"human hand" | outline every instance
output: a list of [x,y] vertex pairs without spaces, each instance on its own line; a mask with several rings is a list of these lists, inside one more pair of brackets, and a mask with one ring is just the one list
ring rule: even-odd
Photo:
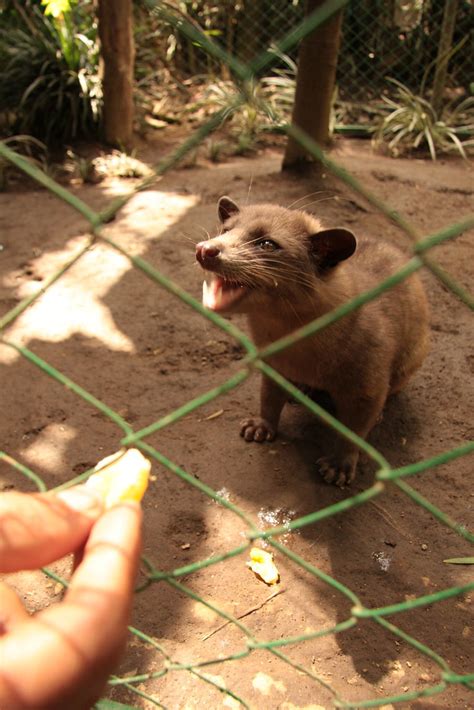
[[0,583],[0,709],[7,710],[85,710],[91,707],[101,695],[107,678],[114,668],[125,644],[134,583],[141,546],[141,509],[137,503],[120,504],[103,513],[101,502],[93,491],[80,486],[55,495],[8,492],[0,495],[0,572],[36,569],[71,552],[79,553],[81,560],[74,572],[63,601],[32,616],[28,614],[11,588]]

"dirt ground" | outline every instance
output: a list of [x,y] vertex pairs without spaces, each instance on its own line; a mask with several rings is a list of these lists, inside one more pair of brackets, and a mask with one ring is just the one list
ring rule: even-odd
[[[111,248],[99,243],[8,330],[7,338],[24,344],[123,416],[137,430],[229,378],[241,365],[242,351],[222,332],[151,281]],[[371,486],[375,467],[364,458],[351,491],[328,486],[315,476],[314,466],[328,433],[296,405],[285,407],[279,439],[269,445],[247,444],[238,435],[238,420],[258,408],[258,380],[255,375],[246,384],[147,439],[162,453],[239,506],[262,527],[291,520],[344,499]],[[279,175],[280,153],[269,150],[256,157],[172,171],[151,190],[137,194],[105,232],[200,299],[202,275],[194,260],[194,244],[216,228],[216,200],[223,193],[239,201],[273,201],[287,206],[296,200],[327,222],[406,245],[408,239],[371,206],[343,187],[317,195],[311,179],[299,180]],[[470,581],[473,568],[443,564],[443,559],[471,554],[469,544],[392,486],[375,500],[284,537],[288,548],[353,590],[368,607],[380,607]],[[429,457],[473,439],[473,327],[469,311],[428,273],[423,273],[431,304],[432,348],[428,359],[403,393],[392,399],[370,440],[395,467]],[[2,406],[1,448],[39,473],[51,488],[120,448],[121,431],[101,414],[3,345],[0,350]],[[350,616],[350,601],[279,554],[282,593],[266,602],[272,591],[254,577],[240,555],[180,580],[201,596],[238,617],[253,609],[243,620],[259,640],[279,639],[334,625]],[[318,675],[348,702],[390,696],[436,684],[441,672],[434,662],[373,622],[362,622],[350,630],[281,649],[289,659]],[[0,194],[0,313],[34,290],[84,243],[87,226],[81,217],[44,190],[28,189]],[[339,140],[332,154],[370,188],[410,220],[424,235],[455,222],[472,209],[472,167],[461,161],[394,160],[372,154],[369,143]],[[222,553],[242,543],[245,526],[237,516],[207,498],[165,469],[155,465],[153,482],[145,498],[145,553],[159,569],[169,570]],[[155,638],[177,664],[229,656],[246,648],[244,634],[230,624],[205,639],[223,621],[210,610],[162,582],[153,585],[136,597],[132,624]],[[265,651],[259,649],[246,658],[200,669],[259,710],[332,708],[332,696],[322,685]],[[389,620],[440,654],[456,673],[473,673],[472,593],[394,616]],[[410,484],[457,521],[467,526],[473,524],[472,458],[465,457],[411,479]],[[195,675],[183,670],[137,685],[169,709],[239,707],[237,702]],[[474,282],[473,233],[466,233],[432,252],[440,264],[467,289]],[[59,600],[59,588],[40,572],[11,575],[10,580],[32,612]],[[160,671],[164,662],[158,651],[131,637],[118,675]],[[467,688],[452,685],[444,694],[400,705],[418,710],[471,708],[474,698]],[[133,183],[110,178],[94,186],[74,186],[73,191],[96,209]],[[5,464],[0,464],[0,486],[28,490],[32,486]],[[144,709],[153,705],[124,688],[112,688],[109,697]],[[140,156],[151,163],[161,155],[159,145]],[[69,560],[52,566],[66,574]],[[233,322],[245,329],[245,319],[235,316]]]

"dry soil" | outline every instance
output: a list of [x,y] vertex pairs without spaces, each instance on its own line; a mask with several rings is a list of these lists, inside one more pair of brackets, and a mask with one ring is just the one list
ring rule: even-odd
[[[118,412],[137,430],[222,382],[242,366],[242,351],[234,341],[134,268],[126,258],[100,242],[8,329],[7,338],[22,343]],[[262,527],[292,520],[337,502],[372,485],[374,464],[363,458],[357,479],[349,491],[328,486],[315,476],[314,465],[327,438],[327,431],[297,406],[286,406],[278,439],[273,444],[246,444],[238,435],[239,419],[258,408],[258,379],[255,374],[244,385],[148,438],[164,455],[239,506]],[[319,194],[312,180],[281,177],[279,151],[268,151],[256,157],[173,171],[151,189],[136,195],[105,232],[200,299],[202,275],[194,260],[194,244],[216,228],[216,200],[225,192],[238,201],[294,203],[316,213],[326,222],[409,246],[407,237],[361,197],[342,186]],[[469,555],[468,543],[390,485],[380,498],[284,537],[289,549],[353,590],[369,608],[383,606],[469,582],[473,568],[443,564],[444,559]],[[427,361],[402,393],[390,401],[370,440],[395,467],[433,456],[473,438],[473,332],[470,311],[425,270],[423,274],[431,304],[432,349]],[[2,399],[1,448],[39,473],[50,487],[62,483],[120,447],[121,431],[104,416],[5,346],[0,349],[0,371]],[[345,596],[278,554],[282,593],[267,601],[272,592],[247,569],[242,555],[181,579],[194,592],[238,617],[248,613],[242,620],[259,640],[279,639],[329,627],[349,617],[351,603]],[[317,675],[344,699],[353,701],[391,696],[437,684],[441,671],[434,662],[373,622],[364,621],[348,631],[280,649],[290,660]],[[84,219],[48,192],[34,188],[0,194],[0,314],[32,292],[85,242],[87,227]],[[394,160],[372,154],[368,143],[339,141],[332,155],[425,235],[451,224],[472,209],[472,169],[463,161]],[[245,526],[239,518],[157,464],[153,482],[145,498],[145,553],[159,569],[170,570],[222,553],[242,543]],[[209,609],[161,581],[137,595],[132,624],[154,637],[176,663],[188,663],[228,656],[246,649],[245,635],[231,624],[208,637],[223,621]],[[332,695],[323,685],[266,651],[256,650],[246,658],[204,667],[200,670],[260,710],[332,707]],[[472,593],[390,617],[391,621],[441,655],[456,673],[472,673]],[[409,480],[414,488],[457,521],[467,526],[473,522],[472,458],[464,457]],[[169,709],[239,707],[233,699],[184,669],[138,685]],[[432,256],[466,288],[473,287],[473,232],[438,247]],[[12,574],[10,580],[32,612],[58,600],[61,590],[40,572]],[[118,674],[154,673],[164,667],[161,653],[131,637]],[[472,708],[474,697],[467,688],[452,686],[442,695],[402,704],[417,710]],[[97,209],[132,183],[110,178],[95,186],[74,186],[72,191]],[[30,491],[32,485],[2,463],[0,485]],[[109,690],[110,698],[145,709],[153,705],[121,687]],[[159,156],[158,148],[143,155],[150,162]],[[53,566],[66,575],[70,560]],[[232,322],[245,329],[245,319],[235,316]]]

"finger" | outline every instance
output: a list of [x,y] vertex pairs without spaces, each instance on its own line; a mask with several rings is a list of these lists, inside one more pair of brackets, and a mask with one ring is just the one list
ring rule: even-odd
[[0,495],[0,571],[7,572],[37,568],[56,560],[73,551],[85,542],[94,522],[102,512],[102,503],[95,492],[81,486],[66,490],[57,495],[45,494],[24,494],[16,492],[8,492]]
[[68,590],[66,600],[80,600],[84,589],[99,592],[112,593],[119,590],[122,596],[130,595],[133,590],[134,580],[138,565],[141,543],[141,524],[142,514],[140,506],[134,503],[128,503],[114,507],[102,515],[94,527],[86,544],[83,558],[74,575]]
[[[0,657],[5,660],[0,671],[0,707],[42,710],[74,710],[91,706],[99,696],[108,676],[117,662],[124,643],[141,543],[141,511],[138,505],[127,504],[115,507],[105,513],[95,525],[86,546],[83,560],[74,575],[63,603],[44,611],[20,625],[13,634],[0,640]],[[24,668],[28,668],[28,683],[24,682]]]
[[0,584],[0,637],[7,633],[11,632],[14,628],[16,624],[28,618],[28,615],[16,594],[12,589],[5,584]]

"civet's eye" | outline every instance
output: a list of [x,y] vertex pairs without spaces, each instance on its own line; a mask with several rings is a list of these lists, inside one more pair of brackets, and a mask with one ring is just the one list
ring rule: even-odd
[[280,249],[279,245],[274,241],[269,239],[262,239],[255,243],[257,247],[265,251],[274,251]]

